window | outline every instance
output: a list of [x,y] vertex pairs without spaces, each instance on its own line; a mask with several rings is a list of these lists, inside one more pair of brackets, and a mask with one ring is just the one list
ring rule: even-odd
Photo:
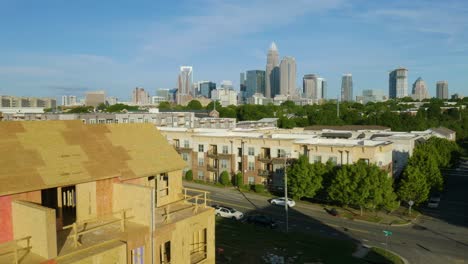
[[171,260],[171,243],[172,242],[168,241],[161,245],[160,250],[160,263],[163,264],[169,264]]
[[204,158],[202,157],[200,158],[198,158],[198,166],[204,166]]
[[103,119],[99,119],[98,122],[100,124],[104,124],[105,122],[105,120]]
[[189,141],[188,140],[184,140],[184,148],[189,148]]
[[188,154],[186,153],[182,153],[182,157],[184,161],[188,161]]
[[253,147],[249,147],[248,150],[248,155],[250,156],[254,156],[255,154],[254,148]]
[[143,264],[144,262],[144,246],[137,248],[131,250],[132,260],[131,264]]
[[278,158],[283,157],[287,156],[286,155],[285,150],[283,149],[278,149],[277,152],[277,156]]
[[108,124],[112,124],[113,122],[113,120],[111,119],[107,119],[106,122]]
[[336,165],[337,163],[337,157],[333,156],[331,157],[329,157],[328,162],[329,160],[332,164]]
[[254,171],[255,167],[255,166],[254,162],[250,162],[249,160],[248,165],[248,170],[250,171]]
[[143,118],[138,118],[137,121],[137,123],[143,123]]
[[192,242],[190,245],[190,253],[191,263],[196,263],[206,258],[207,250],[207,239],[206,241],[207,233],[207,229],[205,228],[200,230],[193,232],[192,238]]
[[117,124],[120,122],[118,121],[120,120],[116,119],[113,121]]
[[226,169],[227,168],[227,164],[228,164],[227,160],[223,160],[225,159],[221,160],[221,167],[222,169]]
[[228,146],[222,146],[222,153],[224,154],[228,154],[229,150],[228,152]]
[[130,117],[130,121],[129,119],[130,123],[135,123],[135,119],[131,118]]
[[204,180],[204,172],[202,171],[198,171],[198,179],[200,180]]
[[248,184],[250,185],[254,185],[255,183],[255,178],[253,176],[249,176],[248,179]]
[[128,118],[123,118],[123,123],[129,123],[129,122]]
[[168,196],[167,195],[169,194],[169,190],[168,175],[167,173],[163,173],[159,175],[159,177],[160,189],[159,187],[160,197]]
[[359,159],[359,161],[362,161],[368,165],[369,165],[369,159]]
[[96,124],[96,119],[89,119],[89,124]]
[[204,152],[204,145],[200,144],[198,147],[198,152]]
[[238,156],[241,157],[242,155],[242,148],[238,148]]
[[322,161],[322,157],[320,156],[314,156],[313,159],[313,163],[321,163]]
[[144,120],[144,123],[149,123],[149,121],[146,117]]

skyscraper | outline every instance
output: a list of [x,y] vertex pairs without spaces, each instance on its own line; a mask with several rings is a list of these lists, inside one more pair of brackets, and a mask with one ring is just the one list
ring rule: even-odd
[[345,74],[342,76],[341,95],[341,101],[353,101],[353,85],[352,74]]
[[436,94],[438,99],[442,99],[445,100],[449,98],[448,85],[448,81],[438,81],[436,85]]
[[430,98],[426,87],[425,81],[420,77],[414,82],[412,89],[412,98],[416,100],[421,100]]
[[180,72],[178,78],[178,83],[177,100],[177,104],[183,104],[189,100],[190,100],[190,96],[194,95],[192,90],[193,76],[193,71],[192,66],[181,66],[180,68]]
[[280,67],[280,87],[279,94],[282,95],[292,95],[290,96],[296,95],[296,65],[295,58],[287,56],[281,60]]
[[402,98],[407,96],[408,94],[408,79],[407,81],[408,74],[408,70],[400,67],[400,68],[393,70],[389,75],[389,97],[392,98]]
[[144,88],[142,88],[136,87],[132,92],[132,103],[136,105],[148,105],[150,102],[150,98],[149,93],[144,90]]
[[241,103],[246,102],[246,73],[242,72],[241,74],[240,72],[240,101],[243,102]]
[[274,97],[275,95],[279,93],[279,53],[275,43],[273,41],[268,52],[265,76],[265,97],[270,98]]
[[200,90],[200,95],[205,97],[207,98],[211,98],[212,91],[216,89],[216,83],[209,81],[204,81],[199,84]]
[[265,71],[261,70],[249,70],[251,71],[247,71],[246,88],[245,93],[245,98],[249,98],[253,96],[256,93],[261,93],[265,96]]
[[316,102],[320,100],[325,99],[326,95],[327,85],[326,79],[322,78],[315,74],[306,74],[303,78],[303,93],[305,98],[312,99]]

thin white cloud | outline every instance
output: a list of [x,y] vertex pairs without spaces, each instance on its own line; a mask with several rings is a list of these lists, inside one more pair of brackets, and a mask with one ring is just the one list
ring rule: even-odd
[[219,45],[220,41],[224,43],[233,40],[269,29],[286,25],[309,13],[325,11],[339,7],[344,4],[344,0],[321,0],[309,1],[305,0],[295,1],[277,1],[255,0],[254,1],[242,2],[210,1],[201,14],[193,14],[183,17],[179,17],[162,25],[157,25],[153,31],[148,34],[148,40],[144,47],[145,53],[159,56],[176,57],[182,57],[195,52]]

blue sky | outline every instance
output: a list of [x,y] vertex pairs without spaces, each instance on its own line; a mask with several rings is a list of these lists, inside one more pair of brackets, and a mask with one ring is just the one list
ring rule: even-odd
[[468,94],[468,0],[453,1],[315,0],[278,1],[274,0],[224,1],[218,0],[168,1],[47,1],[0,0],[0,94],[54,96],[68,94],[81,96],[86,90],[104,89],[109,94],[127,100],[135,86],[144,87],[154,95],[156,88],[175,88],[179,66],[191,64],[194,68],[194,80],[232,80],[238,88],[240,71],[265,68],[267,48],[275,40],[281,56],[295,56],[297,63],[297,84],[301,86],[303,74],[316,73],[327,79],[329,88],[328,97],[338,95],[342,73],[352,73],[355,87],[354,96],[360,94],[363,89],[388,89],[388,71],[399,66],[409,68],[409,86],[420,76],[426,81],[431,95],[435,95],[436,80],[449,80],[449,93]]

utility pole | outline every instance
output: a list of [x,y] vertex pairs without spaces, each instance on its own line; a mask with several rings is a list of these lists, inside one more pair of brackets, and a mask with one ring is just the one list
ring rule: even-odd
[[288,198],[287,181],[287,160],[288,156],[286,155],[285,154],[284,172],[284,183],[285,189],[285,205],[286,223],[286,232],[287,234],[289,230],[288,215]]

